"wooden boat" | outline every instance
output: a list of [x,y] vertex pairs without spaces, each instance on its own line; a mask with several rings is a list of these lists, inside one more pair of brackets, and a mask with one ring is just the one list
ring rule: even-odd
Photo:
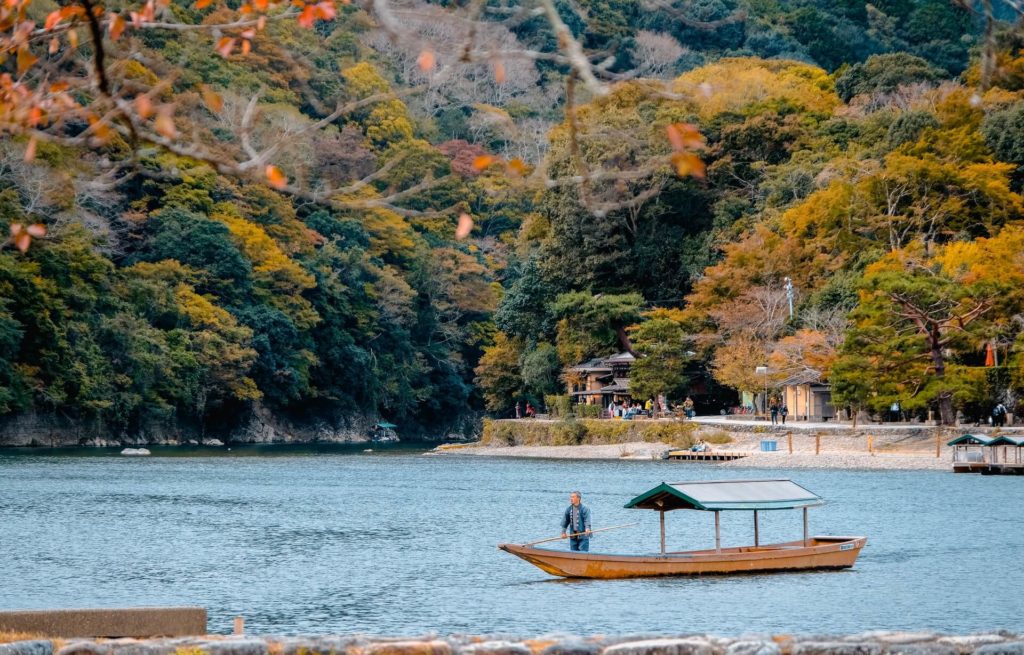
[[[499,548],[531,563],[550,574],[563,577],[604,579],[655,576],[728,574],[839,569],[852,567],[866,542],[866,537],[848,536],[808,536],[808,508],[825,504],[823,499],[789,480],[733,480],[672,483],[664,483],[630,501],[625,507],[660,511],[661,553],[642,555],[604,554],[538,548],[533,544],[500,544]],[[678,509],[710,511],[715,514],[715,549],[665,552],[665,513]],[[759,543],[758,512],[783,509],[803,509],[804,539],[789,542],[763,545]],[[754,544],[750,546],[721,548],[720,511],[752,511],[754,516]]]

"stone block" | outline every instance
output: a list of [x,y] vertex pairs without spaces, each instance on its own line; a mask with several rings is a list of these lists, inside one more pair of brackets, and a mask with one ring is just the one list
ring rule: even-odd
[[982,646],[974,651],[974,655],[1024,655],[1024,641],[1013,641],[996,644],[990,644]]
[[1004,636],[992,634],[980,634],[978,635],[954,636],[943,637],[937,640],[937,643],[949,645],[956,649],[960,655],[968,655],[985,646],[989,645],[1000,644],[1008,640]]
[[778,644],[772,641],[762,640],[746,640],[734,642],[725,649],[725,655],[781,655],[781,650]]
[[53,644],[48,640],[27,640],[8,643],[4,644],[0,644],[0,655],[53,655]]
[[459,655],[532,655],[531,649],[521,643],[511,641],[499,640],[494,640],[465,645],[458,648]]
[[616,644],[605,648],[602,655],[713,655],[713,650],[709,642],[703,639],[685,638],[657,638],[637,641],[632,641]]
[[547,646],[540,651],[539,655],[598,655],[602,648],[599,644],[578,639],[567,639],[558,643],[552,644]]
[[882,655],[883,648],[880,644],[869,642],[850,642],[834,641],[830,642],[813,641],[796,643],[793,647],[791,655]]
[[447,642],[438,640],[407,640],[403,641],[380,642],[372,643],[363,648],[363,655],[452,655],[452,648]]

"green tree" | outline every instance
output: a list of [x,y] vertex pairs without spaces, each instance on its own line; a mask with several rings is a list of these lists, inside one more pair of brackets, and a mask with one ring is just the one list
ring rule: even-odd
[[639,398],[656,398],[660,393],[674,399],[684,395],[688,381],[685,372],[691,357],[688,345],[688,339],[676,311],[658,309],[647,313],[643,322],[630,328],[630,334],[637,357],[630,370],[630,391],[633,396]]

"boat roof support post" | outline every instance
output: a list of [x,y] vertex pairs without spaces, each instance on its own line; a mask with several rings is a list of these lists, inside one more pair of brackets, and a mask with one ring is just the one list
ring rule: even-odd
[[715,540],[716,552],[721,552],[720,525],[720,511],[716,510],[714,513],[715,517]]
[[665,512],[660,510],[660,550],[662,555],[664,555],[666,551],[665,522]]
[[759,547],[759,529],[758,514],[758,510],[753,510],[754,524],[754,545]]
[[804,506],[803,511],[803,543],[804,547],[808,546],[809,531],[808,528],[808,508]]

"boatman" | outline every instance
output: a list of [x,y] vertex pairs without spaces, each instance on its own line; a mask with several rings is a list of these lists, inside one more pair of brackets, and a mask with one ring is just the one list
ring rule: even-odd
[[570,505],[565,511],[562,522],[562,531],[561,538],[566,538],[568,531],[571,551],[589,551],[589,539],[591,535],[591,521],[590,510],[581,504],[581,494],[578,490],[570,493]]

